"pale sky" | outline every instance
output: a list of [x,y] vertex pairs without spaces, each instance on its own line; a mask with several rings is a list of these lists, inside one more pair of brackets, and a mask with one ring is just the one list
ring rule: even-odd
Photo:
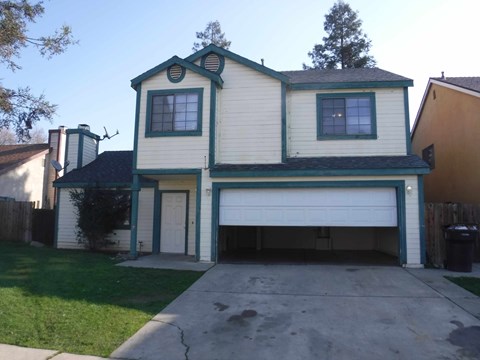
[[[307,54],[325,35],[323,28],[324,17],[335,1],[315,0],[235,0],[170,1],[154,0],[52,0],[45,2],[46,13],[30,28],[32,37],[50,33],[63,24],[70,25],[79,44],[70,48],[67,52],[50,60],[43,59],[30,49],[25,50],[18,62],[24,68],[14,73],[2,67],[1,81],[5,87],[29,86],[35,94],[43,94],[59,107],[53,123],[43,122],[38,125],[46,131],[62,125],[75,129],[80,122],[89,124],[92,132],[103,135],[103,125],[113,134],[118,128],[120,135],[101,143],[100,152],[107,150],[128,150],[133,148],[135,92],[130,86],[130,80],[175,55],[183,58],[191,54],[196,31],[203,31],[210,20],[219,20],[227,39],[232,42],[229,50],[259,63],[261,58],[265,59],[265,65],[277,71],[302,69],[302,63],[311,63]],[[411,124],[413,124],[429,77],[439,77],[444,70],[446,76],[480,76],[480,49],[478,37],[479,0],[351,0],[347,2],[358,12],[365,32],[372,41],[371,53],[377,61],[377,67],[415,80],[414,87],[409,90]]]

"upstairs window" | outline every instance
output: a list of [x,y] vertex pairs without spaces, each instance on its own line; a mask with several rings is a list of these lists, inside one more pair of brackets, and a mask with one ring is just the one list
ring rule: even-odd
[[317,94],[317,137],[319,140],[340,139],[376,139],[376,126],[375,97],[374,93],[350,93],[348,94]]
[[183,89],[181,90],[169,90],[149,91],[147,101],[147,127],[146,136],[178,136],[201,135],[202,99],[203,89]]

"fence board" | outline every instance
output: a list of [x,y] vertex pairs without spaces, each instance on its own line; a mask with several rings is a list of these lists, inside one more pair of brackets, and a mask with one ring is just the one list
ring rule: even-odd
[[32,214],[34,203],[30,202],[0,201],[0,241],[12,241],[27,242],[31,241],[32,223]]
[[[448,225],[456,223],[475,224],[480,227],[480,204],[440,203],[425,203],[425,234],[427,257],[427,261],[433,265],[443,267],[446,259],[446,241],[445,243],[443,228]],[[477,237],[474,249],[474,262],[480,262],[480,237]]]

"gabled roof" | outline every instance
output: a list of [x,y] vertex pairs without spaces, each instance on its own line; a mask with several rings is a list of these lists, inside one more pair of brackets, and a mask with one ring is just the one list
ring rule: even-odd
[[355,68],[353,69],[314,69],[295,71],[282,71],[282,74],[287,75],[292,89],[344,88],[361,87],[404,87],[413,86],[413,80],[378,68]]
[[5,173],[35,158],[48,153],[49,149],[49,144],[29,144],[23,145],[0,145],[0,175]]
[[130,187],[133,179],[132,170],[133,151],[106,151],[98,156],[96,160],[79,169],[72,170],[54,182],[54,187],[86,187],[90,186],[109,187]]
[[441,77],[437,78],[433,77],[429,79],[421,102],[416,116],[414,124],[411,131],[411,138],[413,139],[419,120],[423,111],[424,106],[430,89],[433,84],[446,87],[454,90],[459,91],[472,96],[480,97],[480,77]]
[[215,53],[223,56],[264,74],[270,76],[279,80],[283,82],[288,82],[288,77],[281,73],[241,56],[230,51],[219,47],[215,45],[211,44],[210,45],[202,49],[191,55],[185,59],[186,61],[193,62],[204,56],[210,53]]
[[188,61],[183,60],[177,56],[173,56],[173,57],[140,75],[131,80],[131,87],[136,90],[137,86],[143,81],[165,70],[169,67],[173,65],[177,64],[210,79],[215,82],[218,86],[223,87],[223,81],[219,75],[209,71]]
[[285,163],[269,164],[217,164],[211,171],[212,176],[238,176],[243,173],[247,173],[251,176],[266,176],[265,172],[270,176],[275,176],[275,173],[294,173],[308,175],[322,174],[323,175],[339,175],[355,173],[362,174],[378,173],[393,174],[424,174],[429,173],[429,165],[415,155],[406,155],[404,156],[370,156],[336,157],[298,158],[288,158]]

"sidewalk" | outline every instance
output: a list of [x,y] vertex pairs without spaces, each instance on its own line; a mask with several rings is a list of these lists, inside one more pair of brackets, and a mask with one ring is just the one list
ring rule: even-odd
[[107,360],[106,358],[84,355],[78,355],[66,353],[62,353],[57,351],[52,350],[48,350],[29,348],[11,345],[0,344],[0,360]]

